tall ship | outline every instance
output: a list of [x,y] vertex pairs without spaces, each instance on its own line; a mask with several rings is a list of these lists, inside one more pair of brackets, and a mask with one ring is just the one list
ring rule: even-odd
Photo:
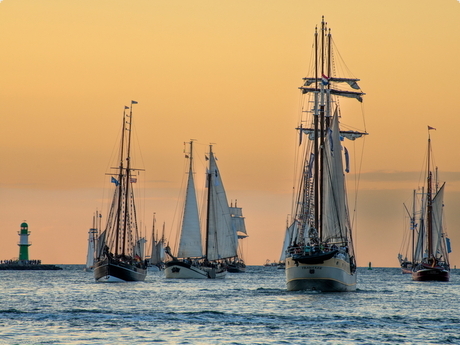
[[114,185],[113,197],[105,228],[98,237],[96,247],[96,256],[94,264],[94,277],[97,282],[112,282],[141,281],[145,280],[147,273],[147,267],[143,258],[145,239],[140,236],[136,211],[134,184],[136,183],[139,170],[132,167],[131,156],[131,138],[133,118],[132,108],[136,101],[131,101],[130,107],[125,106],[123,113],[121,139],[119,157],[119,166],[114,168],[115,173],[111,174],[111,181]]
[[[403,204],[408,217],[409,221],[404,223],[405,228],[403,234],[403,238],[399,252],[397,256],[401,269],[401,274],[412,274],[413,262],[415,250],[415,237],[418,225],[416,219],[419,211],[416,210],[417,196],[417,192],[415,189],[413,192],[412,204],[412,208],[410,211],[406,205],[407,204]],[[409,225],[407,229],[407,224]]]
[[297,129],[299,133],[297,184],[295,189],[292,216],[286,231],[286,247],[284,255],[287,290],[291,291],[302,290],[313,290],[325,292],[340,292],[356,290],[357,274],[355,253],[353,245],[352,230],[348,206],[345,174],[349,172],[349,156],[345,143],[345,139],[353,141],[368,133],[347,129],[342,123],[342,115],[338,100],[344,97],[357,99],[360,103],[364,94],[357,84],[359,79],[336,76],[335,62],[341,55],[334,53],[331,31],[323,17],[320,28],[315,28],[314,41],[314,58],[309,77],[303,78],[303,84],[300,88],[303,98],[300,124]]
[[450,266],[449,262],[450,242],[444,230],[444,194],[445,182],[439,185],[437,177],[437,170],[433,165],[430,131],[434,127],[428,127],[428,143],[426,173],[426,185],[422,188],[418,223],[414,227],[414,235],[417,228],[414,252],[412,262],[412,278],[416,281],[449,281],[450,275]]
[[87,271],[92,271],[94,265],[96,244],[96,240],[99,234],[100,222],[100,220],[102,216],[97,210],[96,212],[93,216],[93,223],[91,228],[89,229],[88,234],[88,240],[87,253],[86,264],[84,270]]
[[165,254],[165,225],[163,222],[162,235],[158,234],[155,226],[156,224],[155,214],[153,218],[152,234],[151,239],[152,237],[151,244],[150,257],[148,260],[148,265],[161,271],[164,267]]
[[237,237],[232,225],[231,214],[222,180],[211,145],[209,155],[206,159],[210,162],[206,175],[206,184],[207,188],[206,199],[206,223],[203,239],[201,233],[200,220],[194,180],[193,163],[193,141],[190,141],[190,152],[186,157],[189,161],[188,179],[182,219],[178,251],[175,256],[168,246],[166,252],[172,259],[165,262],[165,277],[181,279],[206,279],[225,278],[227,271],[225,260],[237,257]]
[[232,227],[235,232],[238,239],[238,253],[237,257],[227,260],[227,268],[228,272],[233,273],[242,273],[246,271],[246,265],[243,257],[244,251],[244,247],[243,243],[244,239],[248,237],[245,222],[245,217],[243,216],[242,207],[238,207],[236,200],[233,206],[233,203],[230,204],[230,210],[232,223]]

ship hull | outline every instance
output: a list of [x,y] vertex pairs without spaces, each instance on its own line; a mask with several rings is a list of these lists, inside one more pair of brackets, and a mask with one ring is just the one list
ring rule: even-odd
[[166,262],[164,271],[165,273],[165,278],[172,279],[221,279],[225,278],[227,271],[223,269],[219,269],[208,267],[197,267],[181,261],[175,261]]
[[227,271],[230,273],[242,273],[246,272],[246,266],[244,265],[235,264],[231,264],[227,266]]
[[139,281],[144,281],[146,277],[147,273],[147,269],[139,267],[135,265],[125,263],[117,261],[110,261],[106,259],[97,262],[94,266],[94,275],[96,282],[116,282]]
[[356,290],[356,272],[351,272],[350,263],[340,258],[333,257],[316,264],[302,263],[291,258],[287,258],[285,267],[287,287],[287,291],[309,290],[325,292],[347,292]]
[[442,268],[438,268],[434,267],[435,268],[423,268],[412,272],[412,279],[415,281],[443,281],[448,282],[450,277],[450,275],[449,271]]

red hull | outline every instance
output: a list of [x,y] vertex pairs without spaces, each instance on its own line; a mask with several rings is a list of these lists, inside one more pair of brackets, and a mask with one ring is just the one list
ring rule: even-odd
[[450,277],[449,271],[446,270],[441,268],[422,268],[422,269],[412,272],[412,277],[414,281],[445,281],[445,282],[449,281],[449,275]]

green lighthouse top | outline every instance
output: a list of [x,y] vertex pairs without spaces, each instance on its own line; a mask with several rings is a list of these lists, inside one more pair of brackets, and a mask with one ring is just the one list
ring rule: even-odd
[[19,226],[24,227],[28,227],[28,224],[25,222],[24,222]]

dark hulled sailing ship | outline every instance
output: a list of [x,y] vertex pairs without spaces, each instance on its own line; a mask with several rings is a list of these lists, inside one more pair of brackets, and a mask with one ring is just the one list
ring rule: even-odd
[[[422,189],[420,215],[418,222],[414,229],[418,229],[417,236],[415,243],[412,264],[412,279],[418,281],[449,281],[450,275],[450,267],[448,254],[450,251],[450,243],[444,231],[444,214],[443,210],[444,204],[444,194],[445,182],[439,187],[437,177],[433,176],[435,170],[432,166],[432,152],[430,135],[428,135],[428,147],[426,177],[426,186]],[[429,130],[434,128],[428,127]]]
[[140,238],[138,229],[133,184],[137,182],[137,177],[132,173],[142,169],[134,169],[131,165],[131,133],[133,117],[132,106],[138,102],[132,101],[130,107],[125,107],[123,114],[119,167],[114,168],[117,172],[112,174],[111,181],[115,186],[112,202],[105,229],[98,237],[94,270],[94,277],[97,282],[143,281],[147,274],[147,267],[142,257],[143,249],[143,239]]

